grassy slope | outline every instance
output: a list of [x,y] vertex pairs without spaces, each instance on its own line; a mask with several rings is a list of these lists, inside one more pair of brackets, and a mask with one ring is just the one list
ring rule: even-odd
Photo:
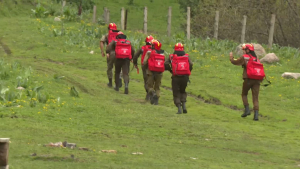
[[[36,29],[40,25],[33,19],[23,17],[12,20],[8,18],[1,19],[1,25],[11,25],[0,30],[0,35],[13,52],[12,56],[7,56],[0,49],[0,54],[7,62],[20,61],[25,66],[32,66],[35,71],[34,77],[39,84],[44,84],[47,91],[66,102],[66,106],[61,108],[59,112],[57,106],[45,112],[44,105],[40,104],[34,109],[25,104],[23,108],[2,108],[0,112],[10,114],[15,111],[20,118],[0,118],[0,137],[8,137],[12,138],[10,153],[10,164],[12,168],[87,168],[293,168],[299,164],[299,135],[298,131],[299,127],[298,116],[299,110],[298,97],[299,81],[293,80],[282,80],[279,75],[288,69],[299,72],[299,59],[283,53],[280,65],[266,65],[268,75],[273,77],[273,85],[267,88],[262,88],[260,98],[262,118],[260,122],[253,122],[250,117],[242,120],[239,116],[241,112],[227,108],[227,104],[243,108],[240,100],[241,68],[232,66],[228,63],[227,52],[231,49],[204,49],[200,46],[206,46],[207,41],[199,41],[198,51],[207,51],[202,55],[197,52],[191,54],[195,63],[195,67],[188,90],[196,95],[201,95],[207,98],[218,98],[224,105],[206,104],[200,100],[189,96],[188,100],[189,114],[181,116],[175,115],[176,109],[173,105],[171,91],[162,89],[162,97],[160,101],[160,106],[153,107],[143,101],[144,94],[141,74],[131,72],[130,95],[124,95],[106,87],[105,59],[101,58],[96,47],[90,49],[73,46],[67,46],[67,51],[63,52],[65,38],[55,38],[50,36],[50,31],[41,32]],[[41,144],[64,140],[75,142],[81,147],[89,147],[91,151],[84,151],[42,147]],[[80,98],[76,99],[69,96],[68,92],[71,85],[75,85],[80,92]],[[170,74],[166,71],[162,84],[170,87]],[[110,154],[98,153],[104,149],[117,149],[118,154]],[[53,80],[53,74],[65,75],[66,79],[59,82]],[[52,22],[53,18],[41,20],[49,25],[60,26]],[[164,48],[171,53],[170,44],[164,43]],[[78,27],[78,24],[68,23],[66,27]],[[130,154],[137,151],[145,155],[137,156]],[[96,50],[96,55],[87,54],[91,50]],[[71,154],[75,155],[76,161],[68,158]],[[13,78],[6,85],[16,83]],[[36,151],[37,157],[29,156]],[[62,66],[52,61],[64,63]],[[194,161],[191,157],[198,158]]]

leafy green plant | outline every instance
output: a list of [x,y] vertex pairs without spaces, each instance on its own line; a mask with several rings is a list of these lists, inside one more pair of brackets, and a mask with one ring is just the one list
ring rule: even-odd
[[70,95],[73,97],[79,97],[79,93],[78,92],[73,85],[70,90]]
[[17,78],[18,82],[17,87],[22,87],[26,89],[27,87],[28,89],[29,83],[29,78],[27,77],[23,79],[21,78],[23,77],[19,76]]
[[50,95],[48,93],[44,94],[41,94],[39,91],[38,94],[38,99],[39,103],[48,103],[46,102],[50,99]]
[[77,16],[77,12],[74,8],[70,7],[66,6],[68,7],[65,7],[63,13],[63,18],[64,16],[65,20],[70,21],[75,21],[79,19],[78,14]]
[[50,14],[49,13],[40,3],[38,4],[37,5],[35,9],[31,9],[33,15],[38,18],[46,17]]
[[59,80],[64,78],[66,76],[60,76],[56,74],[52,77],[56,80]]

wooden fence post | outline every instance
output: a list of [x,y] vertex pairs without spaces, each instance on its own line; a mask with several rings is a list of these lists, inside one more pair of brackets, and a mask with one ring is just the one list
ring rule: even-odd
[[215,19],[214,32],[214,38],[217,39],[218,39],[218,33],[219,19],[219,11],[216,11]]
[[93,11],[93,23],[96,23],[96,6],[94,4]]
[[0,169],[7,169],[9,168],[8,161],[9,145],[9,140],[11,139],[7,138],[0,138]]
[[66,1],[64,1],[66,0],[62,1],[62,16],[63,14],[64,11],[63,11],[65,4],[66,6]]
[[107,8],[105,6],[104,9],[103,18],[105,23],[108,24],[107,21]]
[[124,30],[127,30],[127,20],[128,14],[128,10],[126,8],[125,13],[125,17]]
[[172,12],[172,8],[170,5],[168,12],[168,29],[167,27],[168,31],[167,34],[170,38],[171,34],[171,18]]
[[245,43],[245,39],[246,27],[247,16],[245,15],[243,15],[242,29],[241,40],[241,44],[244,44]]
[[187,39],[190,40],[190,7],[187,7]]
[[124,30],[125,20],[125,10],[123,6],[121,9],[121,29]]
[[272,14],[271,23],[269,34],[268,47],[269,49],[272,48],[273,39],[275,24],[275,14]]
[[107,10],[106,17],[106,23],[109,24],[110,20],[110,12],[111,11]]
[[[62,7],[61,18],[61,20],[63,15],[64,11],[64,7],[66,4],[66,0],[62,1]],[[62,20],[61,21],[62,25],[61,30],[61,37],[63,35],[64,27],[63,20]]]
[[144,34],[147,34],[147,7],[145,7],[144,10]]

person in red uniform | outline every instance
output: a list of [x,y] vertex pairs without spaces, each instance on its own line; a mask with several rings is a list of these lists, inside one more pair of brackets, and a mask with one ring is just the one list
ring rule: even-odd
[[[101,40],[100,41],[100,46],[102,58],[106,56],[107,64],[107,75],[109,82],[107,85],[109,86],[107,87],[112,87],[112,85],[113,71],[112,73],[114,63],[115,61],[115,51],[111,51],[109,54],[108,52],[105,56],[104,45],[104,44],[108,45],[110,43],[114,40],[116,39],[117,33],[120,31],[118,30],[117,29],[117,25],[114,23],[110,23],[108,26],[108,34],[102,36]],[[122,80],[121,75],[119,80],[120,82],[120,88],[122,85]]]
[[149,95],[151,104],[158,105],[158,103],[160,96],[160,88],[162,76],[165,69],[164,65],[165,59],[164,50],[161,49],[162,45],[158,40],[151,40],[152,50],[147,52],[144,59],[143,64],[145,70],[146,68],[147,80],[148,93]]
[[151,43],[150,43],[154,38],[150,35],[146,37],[145,41],[145,45],[143,46],[135,52],[135,54],[133,58],[133,63],[136,68],[138,67],[137,61],[139,56],[142,55],[141,58],[142,71],[143,71],[144,86],[146,93],[146,95],[145,100],[149,100],[150,98],[149,93],[148,95],[147,78],[147,74],[146,72],[147,68],[143,66],[143,62],[146,54],[149,50],[150,52],[152,48],[151,47]]
[[129,40],[126,40],[127,37],[120,31],[117,36],[115,41],[114,39],[107,47],[106,52],[108,53],[112,51],[115,51],[115,58],[116,56],[115,63],[115,90],[118,91],[119,91],[119,78],[121,70],[122,68],[124,82],[125,84],[125,89],[124,93],[127,94],[129,93],[128,84],[129,86],[129,73],[130,61],[134,55],[134,51],[135,52]]
[[243,68],[243,80],[244,80],[242,88],[242,99],[244,106],[245,107],[244,112],[241,116],[242,117],[246,117],[251,114],[249,107],[248,99],[247,98],[248,92],[251,88],[252,93],[252,97],[254,108],[254,116],[253,120],[258,121],[259,119],[259,103],[258,98],[259,94],[260,86],[262,79],[256,79],[248,77],[251,69],[247,68],[247,64],[248,66],[250,62],[257,62],[258,65],[260,63],[259,59],[255,53],[254,50],[254,46],[251,44],[242,44],[242,49],[244,53],[244,55],[237,59],[234,59],[232,52],[230,52],[230,60],[232,64],[242,66]]
[[168,70],[172,73],[172,84],[173,100],[175,105],[178,109],[177,115],[178,114],[187,113],[186,102],[187,95],[186,90],[187,84],[189,80],[189,77],[191,73],[193,66],[193,64],[187,53],[185,53],[183,44],[181,43],[177,43],[174,48],[174,53],[169,56],[165,63],[165,69]]

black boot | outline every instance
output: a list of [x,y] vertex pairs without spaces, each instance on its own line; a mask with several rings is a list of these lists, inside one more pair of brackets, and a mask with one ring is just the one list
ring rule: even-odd
[[123,87],[122,86],[122,78],[119,78],[119,88]]
[[182,112],[181,105],[179,104],[177,105],[178,109],[178,112],[175,114],[182,114]]
[[129,93],[128,84],[129,83],[125,83],[125,89],[124,94],[128,94]]
[[115,91],[119,91],[119,88],[117,83],[114,88]]
[[154,105],[158,105],[159,97],[156,95],[155,94],[154,101]]
[[246,105],[244,106],[245,108],[244,113],[240,116],[242,117],[246,117],[251,114],[249,107],[249,105]]
[[112,78],[109,78],[109,83],[107,85],[108,87],[112,87]]
[[259,119],[258,117],[259,115],[258,110],[255,110],[254,112],[254,116],[253,120],[256,121],[260,120]]
[[156,103],[155,102],[156,97],[157,97],[155,92],[152,92],[150,96],[150,103],[152,104]]
[[186,104],[186,102],[182,102],[182,105],[183,113],[187,113]]
[[150,99],[150,94],[149,96],[148,91],[145,98],[146,101],[149,101]]

